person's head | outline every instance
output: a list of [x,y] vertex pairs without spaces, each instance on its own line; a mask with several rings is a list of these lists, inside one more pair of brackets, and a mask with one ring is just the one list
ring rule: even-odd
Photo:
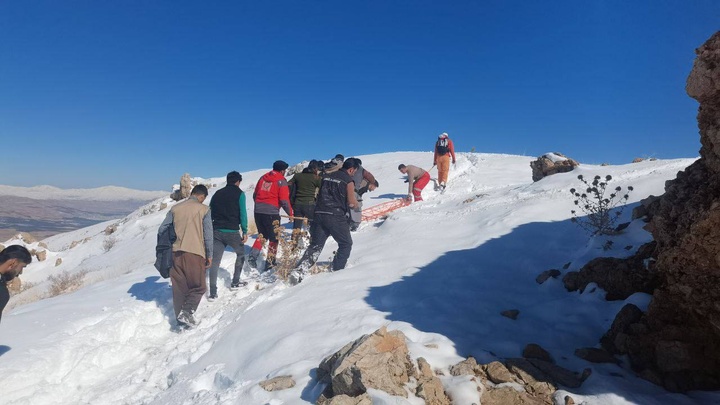
[[242,176],[239,172],[235,171],[232,171],[227,174],[226,179],[228,185],[232,184],[237,185],[242,181]]
[[319,162],[316,160],[311,160],[308,165],[307,168],[310,172],[315,173],[319,170]]
[[401,173],[405,174],[407,173],[407,169],[406,165],[402,164],[401,163],[398,167],[398,169]]
[[288,163],[285,162],[281,160],[280,160],[273,162],[273,170],[279,172],[284,173],[285,170],[289,167]]
[[208,190],[206,186],[201,184],[199,184],[194,187],[191,191],[191,196],[195,196],[201,204],[207,198],[208,194]]
[[441,133],[438,137],[439,139],[443,139],[448,138],[448,134],[445,132]]
[[18,245],[13,245],[5,248],[4,250],[0,251],[0,270],[2,270],[3,280],[8,281],[20,275],[25,267],[33,261],[30,253],[24,246]]
[[345,159],[343,155],[341,154],[336,154],[334,158],[331,160],[334,160],[338,162],[343,162]]
[[353,158],[348,158],[350,159],[345,160],[343,164],[342,169],[344,171],[349,175],[351,176],[355,174],[359,167],[357,160]]

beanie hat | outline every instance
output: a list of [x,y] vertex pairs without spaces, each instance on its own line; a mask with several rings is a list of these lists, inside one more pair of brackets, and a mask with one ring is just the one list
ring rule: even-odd
[[289,166],[288,163],[285,162],[281,160],[280,160],[273,162],[273,170],[276,171],[282,171],[286,170]]
[[445,132],[444,132],[437,137],[441,139],[443,138],[447,138],[448,136],[449,135]]

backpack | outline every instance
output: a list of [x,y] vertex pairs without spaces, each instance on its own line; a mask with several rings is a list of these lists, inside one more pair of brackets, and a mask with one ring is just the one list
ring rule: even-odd
[[436,150],[438,154],[438,155],[443,156],[449,153],[449,148],[448,146],[449,138],[442,138],[444,139],[439,139],[436,144]]

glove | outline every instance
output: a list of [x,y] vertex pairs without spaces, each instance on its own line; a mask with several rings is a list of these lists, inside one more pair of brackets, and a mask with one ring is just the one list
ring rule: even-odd
[[454,160],[451,162],[454,164],[457,162]]
[[379,183],[376,179],[375,183],[375,187],[379,187]]

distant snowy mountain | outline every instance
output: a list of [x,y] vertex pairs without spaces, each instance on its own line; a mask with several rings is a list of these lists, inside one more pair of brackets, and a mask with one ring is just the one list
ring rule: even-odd
[[[664,184],[695,159],[656,160],[617,166],[582,165],[573,171],[531,182],[531,157],[461,152],[451,170],[447,192],[440,194],[430,183],[423,193],[426,200],[394,211],[387,219],[365,223],[352,235],[354,244],[346,270],[312,275],[295,287],[245,269],[243,276],[250,285],[235,292],[228,289],[235,254],[227,250],[221,262],[218,301],[202,301],[197,313],[198,328],[178,334],[174,329],[171,289],[153,267],[157,228],[174,202],[167,197],[154,200],[121,219],[46,238],[47,260],[30,264],[21,278],[28,288],[13,297],[0,325],[0,397],[3,404],[312,404],[325,388],[316,378],[320,360],[361,336],[384,326],[402,331],[407,337],[411,358],[425,357],[433,369],[442,371],[445,390],[473,400],[457,404],[482,403],[475,385],[450,374],[448,367],[471,355],[483,363],[519,356],[527,343],[537,343],[550,352],[560,366],[578,371],[591,367],[593,373],[580,388],[558,390],[554,399],[561,404],[565,395],[585,404],[677,404],[720,403],[720,392],[671,393],[636,376],[626,364],[592,364],[573,355],[576,348],[595,346],[626,302],[646,308],[651,296],[639,293],[621,301],[606,301],[602,289],[589,287],[582,293],[568,293],[558,277],[539,285],[535,277],[551,268],[575,271],[597,256],[628,257],[650,238],[641,219],[631,223],[621,235],[591,237],[571,221],[574,205],[569,189],[578,186],[577,176],[613,175],[612,186],[635,187],[621,221],[630,221],[631,208],[646,196],[663,194]],[[365,167],[379,179],[380,188],[364,196],[365,208],[406,196],[409,188],[396,166],[401,163],[429,168],[433,154],[424,152],[398,152],[361,156]],[[291,376],[298,384],[289,389],[267,393],[257,383],[282,374]],[[409,392],[407,399],[371,391],[374,404],[420,405],[424,402]],[[62,276],[85,286],[73,292],[43,299]],[[244,172],[241,188],[251,195],[254,184],[266,170]],[[319,259],[327,262],[337,245],[330,239]],[[500,311],[518,309],[517,321],[501,316]],[[207,182],[224,186],[224,172]],[[102,232],[110,224],[118,225],[113,235]],[[39,242],[27,247],[41,250]]]
[[83,200],[106,201],[131,200],[151,200],[169,194],[170,191],[152,191],[138,190],[114,186],[108,186],[96,188],[82,189],[63,189],[52,186],[45,185],[30,187],[20,187],[0,185],[0,195],[7,196],[23,197],[27,198],[45,200]]

